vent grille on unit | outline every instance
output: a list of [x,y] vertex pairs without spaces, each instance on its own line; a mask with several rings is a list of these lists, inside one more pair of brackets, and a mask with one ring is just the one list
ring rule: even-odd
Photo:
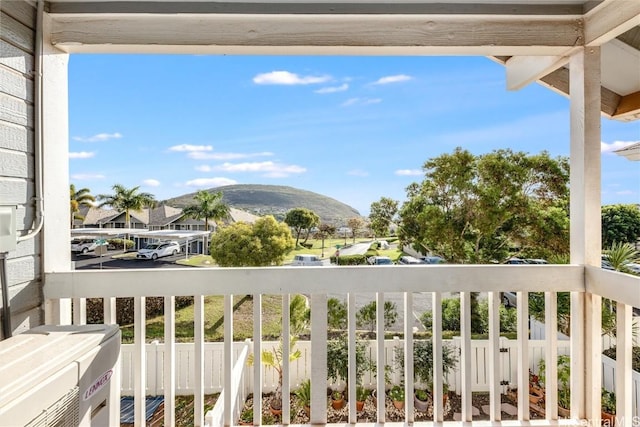
[[76,427],[79,423],[79,388],[76,386],[49,407],[42,412],[24,427]]

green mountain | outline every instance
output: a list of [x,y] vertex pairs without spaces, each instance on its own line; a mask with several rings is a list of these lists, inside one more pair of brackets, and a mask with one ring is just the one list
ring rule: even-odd
[[[293,208],[302,207],[312,210],[320,217],[322,222],[338,224],[344,223],[346,219],[361,215],[357,210],[346,204],[320,194],[287,186],[263,185],[234,185],[218,187],[206,190],[210,192],[223,192],[223,200],[230,206],[258,215],[272,215],[278,219],[283,219],[287,211]],[[193,198],[196,193],[191,193],[164,201],[168,206],[183,207],[193,203]]]

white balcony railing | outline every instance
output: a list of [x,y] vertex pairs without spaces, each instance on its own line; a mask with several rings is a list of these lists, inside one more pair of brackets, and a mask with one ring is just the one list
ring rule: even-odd
[[[486,292],[489,304],[488,387],[490,394],[490,420],[500,421],[501,386],[500,382],[499,291],[516,291],[518,311],[517,365],[515,383],[519,390],[528,387],[530,361],[528,331],[528,291],[546,292],[546,335],[547,419],[538,423],[546,425],[566,424],[567,420],[558,420],[556,378],[558,347],[556,321],[556,292],[572,292],[572,300],[570,349],[572,364],[572,419],[586,419],[599,424],[600,386],[601,382],[600,301],[603,296],[616,301],[618,323],[616,373],[617,417],[629,427],[632,421],[631,349],[631,307],[640,305],[639,281],[637,277],[577,265],[545,266],[436,265],[432,266],[362,267],[257,268],[90,271],[74,271],[46,274],[45,296],[54,306],[58,299],[71,298],[82,312],[83,298],[105,297],[105,320],[115,320],[115,297],[135,297],[134,382],[136,425],[144,425],[145,372],[149,368],[163,372],[162,380],[165,397],[165,425],[176,425],[173,417],[176,385],[176,356],[174,306],[174,296],[194,295],[194,413],[196,426],[204,424],[203,399],[205,392],[204,367],[204,295],[224,295],[224,355],[221,366],[224,404],[221,424],[232,425],[237,416],[236,400],[237,387],[232,387],[232,371],[238,355],[233,350],[233,295],[253,294],[254,314],[253,352],[259,354],[264,345],[261,338],[261,295],[282,294],[284,349],[289,348],[289,295],[299,293],[310,296],[311,306],[310,375],[312,387],[311,424],[327,424],[327,294],[346,294],[349,307],[348,324],[349,359],[349,423],[356,423],[355,396],[355,293],[367,293],[377,300],[376,360],[384,360],[383,312],[385,293],[403,292],[403,313],[413,313],[413,293],[432,292],[434,366],[441,366],[441,297],[444,292],[461,292],[461,327],[459,372],[463,422],[473,422],[471,401],[472,381],[472,354],[469,292]],[[145,355],[145,328],[144,299],[149,296],[165,297],[165,330],[163,367],[148,365]],[[404,315],[405,394],[411,396],[413,388],[413,323],[410,315]],[[529,419],[528,394],[519,393],[517,423],[537,424]],[[253,368],[253,393],[260,396],[263,391],[264,368],[257,363]],[[292,370],[285,356],[283,374],[283,396],[291,391]],[[444,380],[441,369],[434,369],[434,391],[441,394]],[[385,422],[384,394],[378,393],[377,422]],[[379,363],[376,374],[377,390],[385,389],[384,365]],[[442,401],[435,399],[434,422],[443,421]],[[405,422],[413,422],[413,401],[406,399]],[[254,401],[254,424],[261,425],[260,398]],[[288,420],[291,409],[288,400],[284,398],[282,420]],[[82,323],[82,313],[75,320]]]

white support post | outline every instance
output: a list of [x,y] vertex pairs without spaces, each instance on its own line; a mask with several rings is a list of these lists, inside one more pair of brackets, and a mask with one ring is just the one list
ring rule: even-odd
[[[223,374],[224,382],[223,386],[224,396],[224,427],[232,426],[234,421],[231,408],[233,403],[232,396],[232,377],[234,360],[233,353],[233,295],[224,295],[224,342],[223,346],[224,350],[224,359]],[[258,355],[255,362],[260,364],[260,356]]]
[[617,321],[616,342],[616,387],[615,391],[616,397],[616,421],[620,423],[620,427],[632,427],[634,421],[633,414],[633,404],[632,375],[628,374],[632,371],[633,328],[632,306],[621,303],[617,303],[616,310]]
[[441,423],[444,417],[443,400],[443,357],[442,352],[443,348],[442,341],[442,309],[441,294],[438,292],[432,292],[432,325],[433,329],[432,333],[433,341],[433,385],[434,407],[434,422]]
[[376,339],[377,361],[377,375],[376,379],[377,401],[377,423],[384,423],[386,418],[385,397],[385,347],[384,318],[384,295],[381,291],[376,294]]
[[104,310],[103,308],[104,318],[104,324],[117,324],[116,307],[116,297],[105,297],[103,300]]
[[489,416],[491,421],[501,421],[501,396],[500,373],[500,329],[499,306],[500,302],[498,292],[488,292],[489,328],[489,380],[490,402],[490,412]]
[[461,422],[472,422],[472,375],[471,358],[472,360],[471,347],[471,315],[470,292],[460,292],[461,318],[461,361],[460,365],[461,373],[461,393],[462,405]]
[[545,292],[545,338],[546,343],[545,350],[545,373],[546,377],[545,386],[545,416],[547,420],[558,420],[558,369],[557,362],[558,358],[557,351],[557,297],[555,292]]
[[[204,295],[194,295],[194,349],[195,353],[194,360],[195,378],[194,389],[194,426],[199,427],[204,425]],[[225,312],[225,316],[224,321],[226,334],[226,329],[228,320]],[[229,383],[225,383],[225,394],[227,389]],[[225,344],[227,338],[225,333]]]
[[326,424],[327,420],[327,397],[326,393],[327,389],[327,298],[326,294],[311,294],[311,354],[313,355],[311,373],[311,424]]
[[73,325],[86,325],[86,298],[73,298]]
[[585,309],[585,294],[581,292],[570,292],[570,313],[573,320],[570,324],[570,381],[571,393],[570,397],[571,401],[571,419],[586,419],[585,402],[585,393],[586,383],[584,374],[585,372],[585,326],[586,322]]
[[263,366],[261,362],[262,346],[262,294],[258,293],[253,295],[253,302],[254,306],[253,311],[253,344],[254,366],[254,398],[253,403],[254,413],[253,425],[262,425],[262,400]]
[[355,424],[357,420],[356,413],[356,390],[355,386],[357,382],[356,353],[356,336],[355,332],[356,326],[356,316],[355,293],[352,292],[348,294],[348,376],[347,383],[349,388],[346,390],[349,408],[349,423]]
[[410,292],[405,292],[404,297],[404,332],[405,336],[404,345],[404,353],[405,397],[405,423],[413,423],[414,421],[413,399],[409,397],[413,395],[414,382],[413,355],[413,329],[411,312],[413,312],[413,294]]
[[134,423],[136,427],[144,427],[146,424],[145,410],[146,404],[146,356],[146,304],[145,297],[136,297],[134,300],[134,341],[135,349],[134,372]]
[[[517,363],[517,386],[519,391],[528,390],[529,382],[529,343],[528,292],[517,292],[517,352],[518,356]],[[518,421],[529,421],[530,417],[529,402],[528,393],[522,392],[518,392]]]
[[164,392],[164,426],[171,426],[176,424],[175,409],[175,387],[176,389],[175,363],[176,359],[175,354],[175,296],[164,297],[164,382],[163,386]]
[[[570,62],[570,259],[572,264],[600,266],[601,242],[601,92],[601,58],[599,46],[580,49],[571,55]],[[582,311],[580,297],[573,295],[572,300],[572,342],[571,346],[572,368],[572,414],[589,420],[594,425],[600,424],[601,362],[601,298],[587,293],[584,297],[585,304]],[[584,318],[584,336],[580,334],[579,328],[574,329],[574,324],[583,320]],[[583,380],[583,387],[578,387]]]
[[290,294],[283,294],[282,299],[282,370],[283,368],[282,377],[282,416],[281,423],[287,426],[290,422],[290,359],[291,342],[290,319]]

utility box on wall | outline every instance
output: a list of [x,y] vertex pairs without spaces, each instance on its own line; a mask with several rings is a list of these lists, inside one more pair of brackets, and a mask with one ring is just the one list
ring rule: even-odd
[[17,231],[16,226],[16,206],[0,206],[0,253],[14,251],[16,248],[17,241],[16,236]]

